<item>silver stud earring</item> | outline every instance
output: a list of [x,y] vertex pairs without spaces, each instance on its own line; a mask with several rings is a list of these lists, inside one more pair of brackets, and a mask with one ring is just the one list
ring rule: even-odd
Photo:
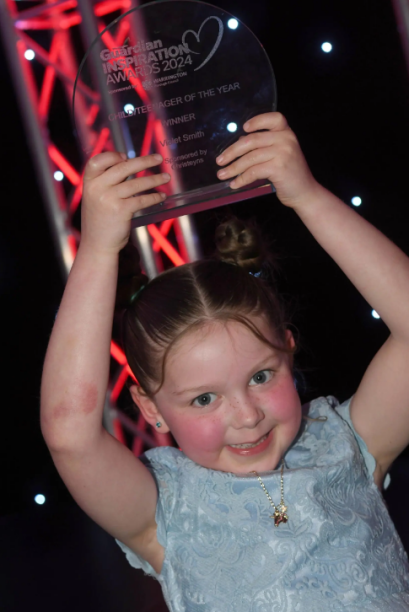
[[157,428],[161,427],[161,423],[159,422],[157,422],[156,425]]

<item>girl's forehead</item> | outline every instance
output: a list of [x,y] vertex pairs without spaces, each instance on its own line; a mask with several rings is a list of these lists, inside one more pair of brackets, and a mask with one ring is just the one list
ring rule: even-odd
[[[268,352],[272,349],[261,340],[244,324],[234,320],[220,321],[216,320],[207,322],[198,328],[193,329],[182,336],[169,353],[168,364],[170,366],[181,361],[190,360],[208,361],[213,359],[220,360],[224,355],[235,356],[239,359],[246,355],[250,358],[252,353]],[[258,331],[268,340],[273,343],[277,342],[267,322],[261,317],[247,317],[256,326]]]
[[[274,363],[276,368],[282,359],[282,353],[273,349],[269,344],[259,339],[245,324],[232,320],[228,321],[211,321],[204,326],[190,331],[180,338],[178,344],[174,346],[168,356],[165,366],[163,385],[156,395],[157,401],[162,399],[185,394],[189,391],[198,390],[220,389],[242,383],[244,379],[251,377],[256,371]],[[257,326],[257,330],[269,341],[275,344],[275,339],[267,323],[258,317],[247,317],[251,322]]]

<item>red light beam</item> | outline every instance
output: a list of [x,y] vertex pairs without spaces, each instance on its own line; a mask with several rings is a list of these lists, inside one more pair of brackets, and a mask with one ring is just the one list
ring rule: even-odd
[[50,157],[53,161],[60,169],[65,175],[68,179],[73,185],[78,185],[80,182],[80,175],[53,144],[48,145],[48,152]]
[[151,236],[153,237],[175,266],[179,266],[186,263],[175,249],[169,242],[161,233],[157,227],[153,224],[148,225],[148,230]]

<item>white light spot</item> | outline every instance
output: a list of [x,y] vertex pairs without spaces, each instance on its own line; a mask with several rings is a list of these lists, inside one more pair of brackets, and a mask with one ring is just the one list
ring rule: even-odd
[[378,319],[380,319],[380,315],[374,310],[372,310],[372,313],[371,313],[373,317],[373,318]]
[[34,59],[35,57],[35,52],[31,49],[27,49],[24,54],[24,57],[28,60],[30,61]]
[[42,505],[45,503],[46,499],[44,495],[40,494],[39,494],[35,496],[34,499],[37,504]]
[[130,103],[126,103],[124,107],[124,111],[128,114],[132,114],[135,110],[135,106]]
[[362,203],[362,199],[358,196],[356,196],[352,198],[351,201],[352,204],[357,207],[361,205]]
[[331,43],[327,42],[325,42],[321,45],[321,49],[326,53],[327,53],[331,52],[333,48]]
[[130,150],[127,152],[128,158],[135,158],[136,156],[136,154],[134,150]]
[[237,127],[238,127],[236,123],[232,122],[227,125],[227,130],[232,133],[237,131]]
[[230,29],[237,29],[239,23],[237,19],[232,18],[230,18],[227,24]]
[[61,171],[57,170],[59,171],[54,172],[54,179],[58,181],[62,181],[64,179],[64,175]]

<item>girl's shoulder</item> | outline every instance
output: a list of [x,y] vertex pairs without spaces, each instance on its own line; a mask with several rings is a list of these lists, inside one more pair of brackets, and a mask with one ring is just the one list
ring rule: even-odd
[[317,419],[318,421],[325,422],[329,419],[332,420],[335,416],[335,423],[337,420],[337,414],[339,414],[339,410],[349,410],[349,407],[352,397],[345,401],[344,403],[340,404],[339,400],[335,397],[330,395],[331,396],[321,396],[302,405],[302,412],[303,416],[307,421]]
[[[302,406],[302,419],[299,431],[295,439],[286,454],[285,461],[289,468],[298,468],[329,465],[337,462],[342,458],[349,458],[357,446],[352,432],[349,426],[339,413],[340,403],[334,396],[318,397]],[[349,401],[344,404],[348,406]]]
[[186,457],[180,449],[173,447],[165,446],[161,446],[147,450],[144,454],[139,457],[142,462],[149,467],[149,464],[154,465],[159,463],[169,470],[174,471],[178,469]]
[[[350,406],[352,397],[341,403],[333,396],[318,398],[302,406],[303,420],[299,434],[294,443],[290,453],[295,461],[301,465],[312,464],[320,465],[337,462],[343,458],[352,461],[361,465],[372,480],[376,465],[376,460],[369,452],[365,442],[356,431],[352,422],[350,414]],[[389,485],[391,476],[387,475],[384,482],[384,489]]]
[[346,432],[355,436],[357,435],[353,427],[349,411],[352,397],[341,404],[335,396],[322,396],[302,405],[302,411],[303,423],[300,429],[299,436],[307,434],[329,439]]
[[199,471],[205,474],[208,470],[189,459],[179,448],[164,446],[150,449],[144,453],[139,458],[151,472],[155,479],[163,485],[166,484],[166,489],[175,491],[182,474],[187,478],[197,478]]

